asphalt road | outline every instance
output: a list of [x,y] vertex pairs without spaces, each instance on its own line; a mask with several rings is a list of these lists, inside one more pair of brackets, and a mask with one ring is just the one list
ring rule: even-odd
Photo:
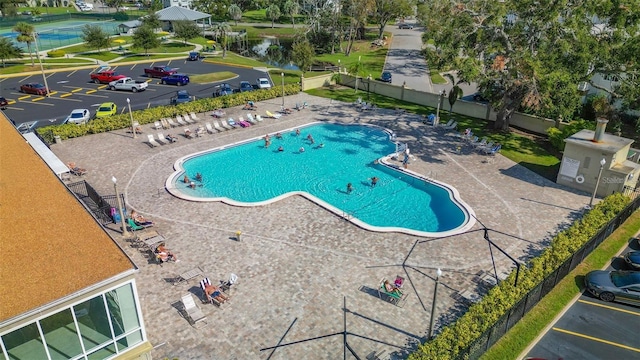
[[[640,331],[640,308],[615,302],[605,302],[593,297],[586,290],[583,294],[563,315],[529,352],[526,358],[559,359],[640,359],[640,339],[638,335]],[[619,269],[620,270],[627,269],[623,259],[617,258],[607,270]],[[639,246],[634,240],[625,251],[638,250]]]
[[10,104],[4,113],[17,124],[30,121],[38,121],[37,127],[59,123],[65,119],[73,109],[84,108],[89,109],[92,115],[100,104],[106,102],[114,102],[118,108],[118,113],[127,110],[127,97],[131,102],[131,109],[135,110],[169,104],[177,90],[186,90],[197,98],[212,97],[215,86],[220,83],[202,84],[189,84],[185,86],[161,85],[159,79],[151,79],[144,76],[144,68],[156,65],[167,65],[189,75],[228,71],[238,74],[238,77],[227,81],[232,87],[237,88],[242,80],[255,84],[258,77],[269,77],[264,72],[251,69],[225,66],[196,61],[175,60],[162,62],[119,66],[115,65],[109,68],[137,80],[149,80],[149,86],[145,91],[134,93],[127,91],[107,91],[106,86],[90,82],[90,73],[98,69],[70,71],[64,70],[46,75],[48,85],[52,94],[49,98],[24,94],[19,91],[20,85],[31,82],[43,83],[42,74],[0,79],[0,96],[6,97]]

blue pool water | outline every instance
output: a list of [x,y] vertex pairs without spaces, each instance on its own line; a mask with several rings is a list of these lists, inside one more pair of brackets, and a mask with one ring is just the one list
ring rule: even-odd
[[[309,193],[343,212],[371,226],[385,228],[402,228],[424,232],[441,232],[459,228],[467,221],[466,213],[458,202],[454,201],[450,190],[373,162],[394,152],[396,147],[386,132],[374,127],[358,125],[316,124],[301,129],[301,135],[297,136],[294,131],[283,133],[283,139],[278,139],[271,133],[271,146],[265,149],[265,141],[261,139],[239,145],[194,156],[186,159],[182,165],[184,171],[176,176],[173,186],[186,195],[201,198],[225,198],[244,203],[259,203],[290,192],[299,191]],[[186,173],[192,180],[198,172],[203,176],[202,186],[192,189],[181,181]],[[379,177],[376,187],[371,186],[371,177]],[[347,183],[353,183],[353,192],[347,193]],[[308,133],[314,137],[315,144],[311,144],[307,137]],[[283,152],[278,151],[279,146],[284,148]],[[304,152],[298,151],[302,147],[306,148]]]

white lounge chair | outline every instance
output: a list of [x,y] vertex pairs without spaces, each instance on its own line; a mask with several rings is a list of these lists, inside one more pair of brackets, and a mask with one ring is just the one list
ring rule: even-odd
[[211,123],[208,123],[208,121],[205,125],[207,132],[208,132],[212,134],[215,132],[213,128],[212,127]]
[[197,324],[202,323],[206,326],[206,316],[202,311],[197,305],[193,298],[192,294],[188,293],[190,294],[183,295],[181,300],[183,305],[183,309],[187,319],[191,324],[192,326],[196,327]]
[[443,124],[439,124],[439,127],[443,128],[446,127],[450,126],[454,121],[455,120],[451,119],[447,122],[449,123]]
[[195,112],[190,112],[190,116],[192,120],[198,122],[196,121],[200,121],[200,119],[196,116]]
[[227,129],[223,127],[220,126],[218,122],[219,121],[214,121],[213,124],[214,128],[220,132],[226,131]]
[[161,134],[163,133],[158,133],[156,142],[157,142],[162,145],[168,144],[170,142]]
[[194,133],[189,130],[191,129],[185,128],[184,130],[184,134],[186,138],[191,139],[195,138],[194,137]]
[[163,118],[159,121],[161,121],[162,128],[165,129],[170,129],[171,127],[171,126],[168,122],[166,118]]
[[174,127],[180,126],[180,124],[178,124],[171,119],[172,118],[167,118],[166,120],[169,125],[169,126],[173,128]]
[[176,118],[177,123],[184,126],[189,124],[188,123],[184,121],[180,115],[177,115]]
[[188,114],[183,114],[182,117],[184,121],[191,124],[195,124],[197,122],[194,120],[192,120]]
[[448,126],[442,126],[442,129],[445,130],[454,130],[457,126],[457,122],[455,121]]
[[257,121],[262,122],[263,120],[263,119],[260,115],[256,115],[256,120],[259,120]]
[[221,127],[222,127],[227,130],[235,129],[234,128],[234,127],[226,123],[225,121],[221,120],[220,123]]
[[148,136],[148,143],[153,147],[157,147],[161,145],[155,140],[153,135],[151,134],[150,134],[146,136]]
[[252,124],[256,124],[258,123],[253,116],[249,113],[247,115],[247,121],[251,123]]
[[154,129],[158,130],[162,128],[162,125],[160,121],[155,121],[154,124]]

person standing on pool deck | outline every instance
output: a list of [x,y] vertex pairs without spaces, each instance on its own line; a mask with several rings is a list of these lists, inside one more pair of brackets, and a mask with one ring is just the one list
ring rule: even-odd
[[408,167],[408,161],[409,157],[405,154],[404,160],[403,161],[403,165],[406,170]]
[[374,177],[371,178],[371,187],[375,187],[379,179],[378,178],[374,176]]
[[347,193],[349,194],[353,191],[353,187],[351,183],[348,183],[347,186]]

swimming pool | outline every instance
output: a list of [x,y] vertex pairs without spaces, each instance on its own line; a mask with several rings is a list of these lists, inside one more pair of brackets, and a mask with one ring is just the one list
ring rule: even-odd
[[[321,123],[299,128],[301,134],[297,135],[293,129],[282,133],[282,138],[276,138],[275,134],[271,134],[271,145],[265,149],[265,141],[260,138],[183,157],[175,163],[176,171],[167,179],[166,186],[171,193],[184,199],[199,201],[219,201],[238,206],[255,206],[267,204],[292,195],[302,195],[335,213],[367,229],[377,231],[396,231],[423,236],[443,236],[463,231],[472,226],[471,210],[463,203],[455,189],[444,184],[426,180],[408,172],[380,163],[374,165],[374,160],[382,159],[395,152],[396,146],[388,131],[374,126]],[[185,174],[196,184],[195,190],[182,181]],[[193,180],[197,172],[203,176],[201,182]],[[373,187],[370,180],[374,177],[378,178],[377,184]],[[347,191],[347,183],[352,183],[352,191]],[[310,133],[314,139],[314,144],[307,137]]]

